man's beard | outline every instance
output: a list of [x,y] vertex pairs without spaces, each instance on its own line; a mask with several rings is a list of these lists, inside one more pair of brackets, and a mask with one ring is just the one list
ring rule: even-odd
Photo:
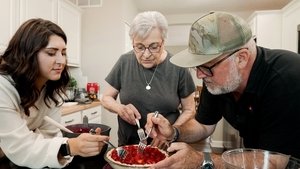
[[[210,93],[214,95],[217,95],[229,93],[234,91],[238,88],[242,81],[242,79],[241,75],[238,71],[237,67],[234,61],[232,59],[230,63],[229,75],[227,78],[224,85],[220,86],[221,85],[214,85],[213,82],[207,84],[207,88]],[[205,80],[204,81],[205,83]]]

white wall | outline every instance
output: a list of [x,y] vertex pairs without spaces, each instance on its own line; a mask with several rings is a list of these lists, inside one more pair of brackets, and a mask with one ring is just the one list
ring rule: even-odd
[[[105,78],[112,68],[121,54],[123,54],[125,50],[125,29],[124,20],[131,21],[137,12],[135,7],[131,0],[103,0],[102,7],[98,8],[84,8],[82,15],[82,54],[81,59],[82,67],[81,67],[83,75],[88,77],[88,81],[93,82],[98,82],[100,86],[100,93],[106,86]],[[108,125],[112,127],[111,134],[111,138],[113,143],[117,146],[117,119],[115,114],[111,113],[104,109],[102,109],[103,114],[102,119],[102,123]]]

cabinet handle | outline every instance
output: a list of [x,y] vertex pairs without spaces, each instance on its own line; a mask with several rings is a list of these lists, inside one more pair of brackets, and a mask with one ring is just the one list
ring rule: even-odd
[[91,115],[97,114],[97,111],[93,112],[92,111]]
[[70,123],[74,121],[74,119],[72,119],[64,122],[67,123],[65,124]]

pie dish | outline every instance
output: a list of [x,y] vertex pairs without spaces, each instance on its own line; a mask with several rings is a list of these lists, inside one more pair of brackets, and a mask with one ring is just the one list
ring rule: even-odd
[[164,151],[155,147],[148,145],[145,149],[143,153],[138,152],[138,145],[127,145],[125,146],[121,146],[126,150],[126,154],[125,158],[121,159],[117,154],[117,152],[115,148],[113,148],[108,151],[107,152],[105,156],[105,160],[110,164],[112,168],[117,169],[143,169],[147,168],[152,164],[156,163],[168,157],[168,154]]

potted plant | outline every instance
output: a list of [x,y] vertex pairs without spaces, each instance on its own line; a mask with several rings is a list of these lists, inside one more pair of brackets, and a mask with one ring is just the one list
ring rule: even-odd
[[74,101],[75,93],[75,91],[77,87],[77,82],[75,78],[73,77],[71,77],[69,82],[66,88],[66,95],[67,97],[65,101]]
[[77,82],[75,78],[73,77],[71,77],[69,82],[67,86],[69,88],[75,88],[73,89],[77,88]]

